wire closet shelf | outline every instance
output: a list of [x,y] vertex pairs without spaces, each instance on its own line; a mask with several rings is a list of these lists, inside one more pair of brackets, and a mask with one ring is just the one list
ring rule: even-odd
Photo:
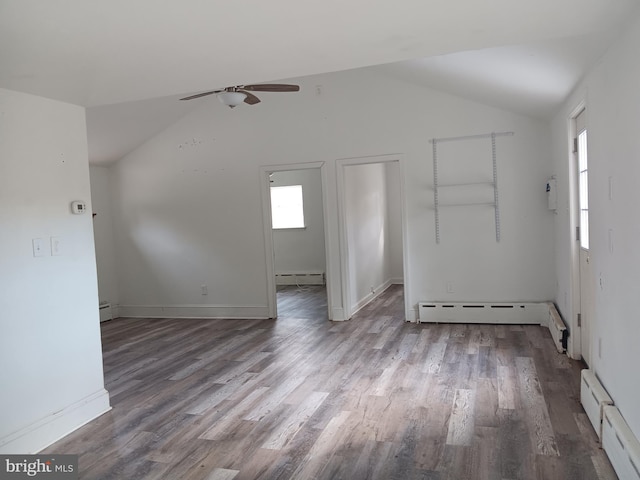
[[[436,243],[440,243],[441,238],[440,233],[440,210],[444,207],[459,207],[486,206],[494,208],[496,242],[500,242],[500,216],[497,166],[496,137],[513,136],[515,132],[491,132],[493,133],[441,138],[434,138],[428,141],[432,144],[434,197]],[[469,181],[457,183],[440,183],[438,173],[438,145],[447,142],[454,142],[472,140],[478,139],[490,139],[491,143],[492,169],[492,181]],[[477,202],[443,203],[440,200],[440,190],[444,188],[474,187],[477,186],[489,186],[493,187],[493,202]]]

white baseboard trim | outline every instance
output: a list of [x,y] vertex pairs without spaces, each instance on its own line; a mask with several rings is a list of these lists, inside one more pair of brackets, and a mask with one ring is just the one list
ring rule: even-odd
[[119,305],[118,311],[119,317],[146,318],[160,318],[225,319],[265,319],[269,318],[268,306],[210,305]]
[[395,277],[390,279],[390,283],[392,284],[399,285],[404,285],[404,278],[402,277]]
[[96,418],[110,410],[109,395],[105,388],[94,393],[19,430],[0,438],[0,454],[33,454],[38,452]]
[[352,316],[354,315],[372,301],[383,293],[387,289],[392,285],[392,280],[388,279],[380,285],[373,288],[373,292],[368,294],[357,302],[352,310]]
[[356,314],[365,306],[369,303],[376,298],[376,297],[375,293],[370,293],[358,301],[354,306],[352,310],[352,316]]

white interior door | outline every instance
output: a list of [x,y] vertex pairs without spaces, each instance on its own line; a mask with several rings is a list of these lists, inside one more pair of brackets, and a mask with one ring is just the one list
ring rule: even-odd
[[579,244],[580,307],[580,335],[581,351],[583,359],[587,364],[591,363],[591,326],[595,309],[594,300],[594,278],[590,255],[589,234],[589,195],[587,141],[587,134],[585,109],[576,118],[576,140],[575,144],[578,172],[577,176],[579,200],[578,202],[579,212],[578,218],[579,232],[578,238]]

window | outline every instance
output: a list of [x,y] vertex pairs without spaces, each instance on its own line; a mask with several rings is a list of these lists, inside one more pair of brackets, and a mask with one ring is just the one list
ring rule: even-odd
[[290,185],[286,186],[271,187],[272,229],[305,228],[304,218],[302,185]]
[[587,131],[583,130],[579,132],[577,139],[577,147],[579,175],[579,198],[580,220],[580,246],[586,250],[589,250],[589,215],[588,192],[587,135]]

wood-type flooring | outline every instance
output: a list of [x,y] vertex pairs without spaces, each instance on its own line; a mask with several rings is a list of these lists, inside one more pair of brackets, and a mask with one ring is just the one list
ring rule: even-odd
[[347,322],[328,322],[326,298],[323,287],[288,287],[279,293],[279,320],[118,319],[101,324],[106,387],[111,394],[112,410],[46,449],[44,453],[78,454],[80,479],[172,480],[373,479],[610,480],[616,477],[579,402],[580,363],[556,352],[547,329],[535,326],[420,324],[404,322],[402,286],[393,286]]

